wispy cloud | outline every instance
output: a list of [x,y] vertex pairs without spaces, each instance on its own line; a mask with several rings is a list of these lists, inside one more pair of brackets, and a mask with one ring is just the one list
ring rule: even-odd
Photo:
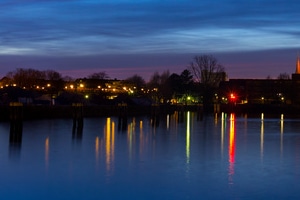
[[[0,73],[12,67],[30,67],[44,69],[65,70],[69,71],[74,69],[79,70],[93,71],[108,69],[119,69],[130,68],[137,72],[150,72],[154,70],[168,69],[178,72],[185,67],[193,55],[205,53],[217,54],[226,61],[228,72],[233,73],[243,70],[243,65],[248,70],[249,63],[254,65],[255,59],[247,57],[248,63],[235,61],[241,52],[250,52],[254,57],[273,49],[283,50],[288,49],[289,54],[299,48],[300,6],[300,0],[214,0],[116,0],[112,1],[102,0],[1,0],[0,5]],[[279,63],[283,63],[277,58],[276,63],[268,66],[263,62],[257,63],[260,69],[273,69],[275,64],[280,71]],[[294,60],[290,60],[289,67],[293,68]],[[232,68],[236,72],[229,72]],[[228,57],[221,57],[226,54]],[[231,63],[228,59],[232,59]]]
[[[300,31],[295,28],[300,26],[299,13],[300,2],[292,0],[286,1],[277,0],[271,2],[266,0],[260,1],[236,1],[232,0],[206,1],[169,1],[79,1],[48,1],[20,0],[18,1],[2,1],[1,6],[0,21],[1,25],[0,32],[0,44],[1,52],[7,52],[2,48],[20,49],[27,48],[35,50],[27,53],[48,54],[77,54],[140,52],[168,52],[177,51],[192,52],[203,49],[229,50],[225,47],[240,49],[255,48],[293,47],[299,43],[297,37]],[[244,41],[252,40],[251,44]],[[262,43],[266,38],[268,43]],[[275,38],[271,43],[270,38]],[[278,38],[283,37],[282,41]],[[254,37],[259,38],[257,41]]]

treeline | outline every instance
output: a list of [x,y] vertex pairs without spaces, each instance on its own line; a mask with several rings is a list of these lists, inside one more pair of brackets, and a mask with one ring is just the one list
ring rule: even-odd
[[[148,83],[140,76],[137,73],[121,81],[127,84],[133,85],[136,90],[131,96],[144,96],[151,99],[154,103],[168,103],[172,100],[184,102],[191,101],[198,103],[210,104],[213,100],[213,95],[217,90],[219,82],[226,79],[226,74],[223,66],[219,64],[216,58],[210,55],[203,55],[199,56],[195,56],[189,65],[179,74],[169,72],[168,70],[161,73],[154,72]],[[91,79],[96,80],[110,80],[110,79],[107,73],[103,71],[91,74],[89,76],[81,78],[75,80],[69,76],[63,77],[60,73],[53,70],[47,70],[43,71],[34,69],[29,69],[19,68],[6,74],[6,76],[2,78],[1,83],[2,87],[9,86],[15,86],[24,90],[34,90],[42,88],[49,94],[57,98],[62,95],[66,96],[65,85],[70,84],[78,85],[79,81]],[[74,93],[72,97],[74,99]]]

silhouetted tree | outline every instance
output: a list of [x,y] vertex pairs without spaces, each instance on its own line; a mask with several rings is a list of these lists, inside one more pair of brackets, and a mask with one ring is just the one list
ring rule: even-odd
[[70,82],[75,81],[75,79],[69,76],[64,76],[63,79],[65,82]]
[[22,88],[30,88],[38,86],[38,85],[42,82],[40,81],[45,79],[45,73],[41,71],[33,69],[27,69],[19,68],[14,71],[10,72],[6,75],[12,77],[14,84],[18,84],[16,85]]
[[183,83],[181,77],[181,76],[175,73],[174,73],[170,75],[168,79],[169,84],[170,82],[171,88],[171,89],[177,92],[179,92],[180,91],[181,93],[181,86]]
[[193,61],[190,63],[191,71],[192,71],[194,76],[197,80],[199,82],[206,86],[213,87],[217,87],[220,82],[224,79],[225,74],[225,70],[223,66],[219,64],[216,58],[210,55],[203,55],[199,56],[195,56]]
[[181,88],[184,94],[185,93],[189,93],[194,89],[193,86],[193,76],[191,72],[192,71],[190,71],[186,69],[180,74],[181,86]]
[[187,85],[193,82],[193,76],[191,72],[192,71],[190,71],[187,69],[185,69],[180,75],[180,77],[182,81],[182,83]]
[[189,70],[185,70],[179,75],[175,73],[174,73],[169,76],[167,83],[169,87],[169,89],[172,94],[172,96],[181,96],[184,94],[191,93],[189,92],[192,88],[191,87],[193,82],[192,78],[193,78]]
[[57,72],[53,70],[47,70],[43,73],[45,73],[45,77],[46,81],[50,83],[51,85],[49,89],[48,87],[48,91],[52,93],[57,93],[63,89],[64,87],[64,81],[60,73]]
[[61,74],[53,70],[46,70],[45,72],[45,76],[46,80],[56,80],[54,81],[58,80],[62,80],[62,78]]
[[126,82],[134,85],[138,88],[144,87],[146,83],[144,79],[140,76],[136,74],[132,76],[127,78],[128,79],[125,79]]
[[160,84],[160,76],[158,72],[156,71],[150,78],[149,83],[148,81],[148,86],[151,88],[158,88]]
[[278,77],[276,78],[283,80],[289,80],[290,79],[290,75],[287,73],[280,73]]
[[100,72],[94,73],[88,76],[89,79],[108,79],[109,77],[105,71]]
[[154,73],[151,77],[149,83],[148,81],[148,86],[151,91],[151,96],[154,101],[159,102],[163,101],[164,103],[169,97],[169,92],[168,90],[170,89],[167,81],[170,75],[169,70],[165,71],[160,75],[158,72],[154,72]]
[[195,56],[193,60],[190,64],[191,71],[198,82],[201,83],[202,88],[203,102],[204,108],[207,109],[209,108],[213,101],[213,97],[215,92],[221,81],[225,80],[226,75],[225,70],[223,66],[219,64],[216,58],[210,55],[201,55],[199,56]]
[[[19,68],[15,70],[7,73],[7,77],[11,80],[12,84],[16,84],[17,86],[22,88],[29,89],[40,87],[44,87],[48,90],[47,91],[52,93],[57,92],[63,89],[64,85],[64,82],[61,76],[58,72],[51,70],[41,71],[29,68],[30,69]],[[44,86],[48,85],[49,83],[50,85],[46,87]]]

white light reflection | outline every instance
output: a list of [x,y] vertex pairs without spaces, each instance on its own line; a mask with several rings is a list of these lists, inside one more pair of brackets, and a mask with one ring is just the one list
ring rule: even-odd
[[261,158],[263,158],[264,150],[264,121],[262,118],[261,122],[260,137],[260,142],[261,154]]
[[170,126],[169,128],[170,124],[170,115],[168,113],[167,118],[167,130],[169,130]]
[[221,152],[223,156],[224,144],[224,137],[226,124],[225,121],[226,123],[227,114],[223,114],[225,113],[223,111],[221,114]]
[[283,140],[284,126],[284,114],[281,114],[280,123],[280,150],[282,156],[283,150]]

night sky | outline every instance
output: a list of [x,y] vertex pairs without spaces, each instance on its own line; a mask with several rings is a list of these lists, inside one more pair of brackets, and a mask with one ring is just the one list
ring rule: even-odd
[[270,75],[274,79],[281,73],[294,73],[297,54],[300,49],[300,0],[178,0],[51,0],[0,0],[0,78],[16,68],[32,68],[41,70],[52,69],[75,78],[83,77],[95,72],[105,71],[112,78],[123,79],[135,74],[141,75],[147,81],[154,71],[162,72],[168,70],[172,73],[181,73],[189,64],[195,55],[210,54],[216,57],[225,68],[229,78],[265,78]]

